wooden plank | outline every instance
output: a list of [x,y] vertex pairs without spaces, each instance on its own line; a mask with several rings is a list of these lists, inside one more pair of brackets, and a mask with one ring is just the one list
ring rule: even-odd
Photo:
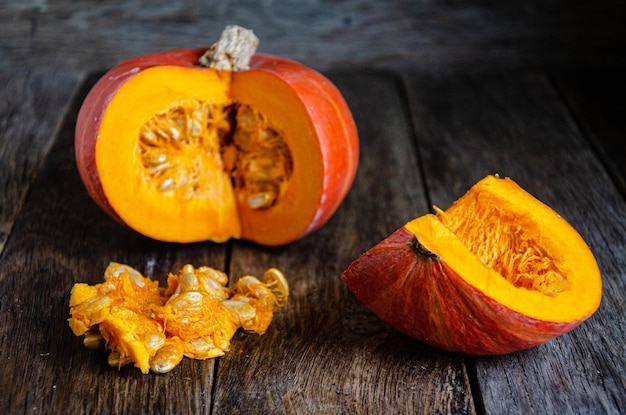
[[555,74],[554,79],[560,92],[564,96],[574,115],[576,120],[594,147],[615,183],[626,198],[626,133],[626,83],[623,70],[611,71],[596,69]]
[[444,208],[484,175],[495,173],[515,179],[519,184],[560,213],[579,231],[597,257],[604,283],[604,297],[599,311],[577,329],[539,347],[510,355],[474,359],[477,378],[485,412],[492,413],[619,413],[626,398],[626,383],[623,373],[626,362],[625,342],[626,320],[622,311],[626,298],[624,287],[626,280],[626,205],[561,100],[546,77],[534,74],[512,74],[486,77],[474,76],[423,76],[408,74],[407,84],[421,158],[424,162],[426,186],[434,203]]
[[216,268],[225,269],[227,246],[209,243],[181,245],[156,242],[143,237],[119,225],[99,210],[86,193],[75,167],[73,145],[75,118],[84,93],[75,102],[64,122],[44,168],[32,187],[7,242],[0,264],[0,354],[3,360],[0,370],[3,397],[0,401],[0,413],[10,413],[39,411],[47,413],[210,413],[214,361],[201,362],[185,359],[176,370],[165,376],[144,376],[134,367],[123,367],[120,371],[107,366],[106,354],[85,350],[81,339],[74,336],[65,320],[69,317],[68,299],[71,287],[77,282],[96,283],[102,281],[103,272],[109,261],[125,262],[164,284],[167,272],[176,271],[186,263],[211,265]]
[[11,231],[15,218],[22,207],[28,188],[38,173],[42,163],[50,148],[64,113],[79,81],[77,73],[47,69],[21,70],[0,67],[0,255]]
[[235,276],[249,273],[260,275],[268,266],[277,266],[285,272],[291,286],[291,296],[288,306],[277,314],[267,333],[261,337],[245,334],[238,336],[232,351],[219,362],[214,407],[215,413],[307,413],[324,414],[349,413],[474,413],[474,407],[462,356],[438,352],[388,327],[367,310],[349,291],[338,276],[359,255],[400,226],[417,211],[426,209],[412,135],[401,92],[395,79],[385,74],[347,73],[333,76],[351,106],[360,132],[361,144],[360,164],[355,183],[346,201],[326,226],[313,235],[288,246],[269,250],[243,243],[234,244],[231,272]]
[[552,2],[528,0],[523,3],[476,0],[463,2],[439,2],[346,0],[332,3],[302,2],[296,7],[289,1],[254,2],[178,0],[159,4],[142,1],[104,2],[66,0],[40,1],[33,2],[3,2],[0,6],[0,36],[3,40],[0,56],[2,62],[27,66],[45,64],[82,70],[99,70],[131,56],[171,48],[208,46],[214,41],[225,25],[236,23],[252,29],[260,36],[262,51],[292,58],[319,69],[355,66],[363,66],[392,69],[402,66],[428,70],[455,67],[467,68],[514,67],[558,67],[626,64],[625,49],[626,9],[615,6],[615,0]]

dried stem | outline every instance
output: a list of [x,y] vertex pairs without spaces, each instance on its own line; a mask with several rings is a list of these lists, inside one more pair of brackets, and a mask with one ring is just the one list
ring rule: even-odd
[[199,62],[202,66],[213,68],[217,70],[240,71],[249,69],[249,61],[256,51],[259,41],[253,31],[236,25],[230,25],[225,28],[217,42],[215,43],[200,57]]

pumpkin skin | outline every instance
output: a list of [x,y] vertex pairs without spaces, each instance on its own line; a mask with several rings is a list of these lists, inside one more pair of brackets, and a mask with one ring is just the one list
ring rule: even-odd
[[[438,215],[428,214],[412,220],[358,258],[342,273],[342,278],[358,299],[382,319],[395,328],[432,346],[443,350],[474,355],[494,355],[515,352],[541,344],[575,328],[593,314],[600,304],[602,285],[596,261],[582,238],[566,221],[548,207],[527,193],[511,180],[489,176],[478,183],[446,212],[439,211]],[[445,214],[468,205],[472,199],[480,204],[496,206],[522,225],[528,238],[541,242],[542,247],[567,278],[567,288],[555,293],[546,293],[514,285],[470,250],[462,240],[446,226]]]
[[[172,242],[223,241],[233,238],[241,238],[269,246],[286,244],[311,233],[328,221],[346,196],[355,177],[359,154],[358,132],[350,111],[340,92],[328,79],[312,69],[291,60],[270,55],[256,54],[252,57],[249,70],[237,72],[221,71],[198,66],[198,60],[208,48],[174,50],[141,56],[124,61],[113,68],[96,83],[84,101],[77,119],[75,143],[77,166],[88,193],[102,209],[119,222],[153,239]],[[221,162],[216,160],[211,179],[219,197],[212,200],[181,200],[177,198],[166,198],[147,190],[135,172],[137,163],[135,151],[138,130],[155,112],[166,110],[169,104],[185,100],[197,100],[223,106],[235,102],[248,105],[268,118],[281,133],[291,153],[293,168],[286,190],[270,208],[255,209],[240,201],[229,187],[231,180],[225,172],[218,171]]]

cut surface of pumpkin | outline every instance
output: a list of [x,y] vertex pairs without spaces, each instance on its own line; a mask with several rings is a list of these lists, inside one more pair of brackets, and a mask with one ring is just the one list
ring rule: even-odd
[[[437,347],[475,354],[495,354],[511,352],[542,343],[577,326],[594,313],[600,304],[602,288],[600,273],[593,254],[575,229],[553,210],[529,194],[511,180],[488,175],[444,211],[435,207],[436,214],[428,214],[413,220],[354,262],[341,277],[362,301],[376,313],[395,327]],[[392,264],[390,258],[399,259],[399,264]]]
[[345,197],[354,178],[358,161],[358,138],[355,124],[347,105],[334,85],[314,70],[287,59],[259,54],[252,56],[249,70],[233,72],[198,66],[198,59],[207,49],[170,51],[141,57],[122,63],[99,81],[85,100],[77,122],[76,148],[79,170],[88,190],[98,205],[120,222],[151,238],[171,242],[222,241],[232,238],[242,238],[266,245],[286,244],[315,230],[328,220]]
[[[99,131],[100,137],[96,144],[96,163],[102,186],[110,204],[124,223],[143,234],[159,239],[181,240],[183,235],[189,240],[200,240],[211,234],[214,240],[224,240],[240,234],[233,189],[220,154],[219,133],[223,126],[223,107],[229,104],[226,82],[213,71],[194,71],[183,68],[167,67],[154,67],[141,72],[126,82],[112,98],[103,117]],[[167,93],[153,86],[166,83],[166,78],[174,75],[181,81],[169,84]],[[195,91],[190,98],[188,90]],[[194,121],[201,123],[199,130]]]
[[[243,209],[264,211],[282,202],[289,187],[294,163],[292,154],[280,127],[274,127],[269,119],[249,105],[233,100],[228,94],[230,76],[223,76],[213,70],[200,71],[186,68],[156,67],[144,71],[131,79],[117,92],[105,113],[100,130],[101,136],[109,138],[99,140],[96,147],[96,161],[105,192],[111,205],[125,223],[144,234],[159,239],[170,239],[183,242],[210,239],[218,241],[242,237],[239,212]],[[167,76],[174,76],[182,80],[172,85],[166,95],[161,90],[154,97],[136,92],[148,90]],[[308,156],[306,163],[300,156],[297,164],[306,165],[313,177],[322,175],[321,167],[314,167],[321,163],[320,157],[314,158],[312,148],[305,151]],[[312,198],[319,197],[320,185],[314,186],[310,182],[299,185],[311,189]],[[302,120],[296,116],[291,129],[307,130]],[[267,213],[262,211],[260,221],[268,222]],[[129,107],[133,109],[133,117],[125,116]],[[308,137],[306,141],[316,145],[315,137]],[[284,213],[277,209],[274,213],[284,218]],[[309,200],[307,204],[313,206],[317,201]],[[306,202],[298,211],[306,211]],[[189,90],[195,91],[190,97]]]
[[[437,217],[420,218],[407,224],[408,228],[427,249],[440,254],[451,268],[456,269],[472,285],[503,305],[532,317],[547,320],[565,322],[579,319],[589,315],[598,308],[601,295],[601,279],[595,258],[576,230],[559,215],[547,206],[526,192],[510,179],[490,176],[477,184],[465,195],[445,211],[438,210]],[[435,238],[427,238],[434,232],[441,233]],[[471,265],[476,265],[479,269],[471,269]]]

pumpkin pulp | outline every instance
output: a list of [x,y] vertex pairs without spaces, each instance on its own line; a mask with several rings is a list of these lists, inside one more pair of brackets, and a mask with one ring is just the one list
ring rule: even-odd
[[153,185],[157,191],[165,195],[171,194],[180,199],[203,197],[214,190],[212,184],[204,181],[205,171],[216,168],[229,173],[238,200],[254,209],[271,207],[284,189],[291,173],[291,154],[280,134],[269,125],[265,117],[250,107],[236,103],[224,106],[193,100],[174,104],[166,111],[155,115],[141,128],[138,149],[145,180]]
[[[104,191],[110,204],[123,222],[142,233],[157,239],[184,242],[210,239],[218,241],[241,237],[242,229],[239,212],[243,209],[254,211],[276,207],[279,212],[282,202],[289,200],[294,160],[303,161],[302,156],[292,155],[293,138],[285,136],[285,128],[311,130],[302,119],[302,112],[295,111],[291,125],[275,124],[271,117],[233,95],[231,88],[233,73],[208,69],[168,66],[157,66],[143,70],[124,83],[112,98],[103,117],[96,146],[96,162]],[[314,148],[304,148],[304,152],[313,167],[320,158]],[[274,117],[283,118],[281,113],[287,110],[280,94],[278,107],[273,109]],[[315,179],[299,178],[300,186],[304,187]],[[304,200],[312,207],[316,204],[311,200]],[[127,175],[129,165],[135,174]],[[310,198],[319,197],[314,190]],[[166,81],[175,77],[176,82]]]
[[189,264],[182,267],[178,273],[170,273],[167,278],[167,287],[160,287],[159,282],[146,277],[130,266],[113,262],[105,270],[103,282],[93,285],[78,283],[72,287],[69,304],[71,316],[68,320],[71,329],[77,337],[84,335],[84,346],[96,350],[110,349],[109,365],[119,367],[132,362],[145,374],[150,370],[157,373],[164,373],[173,369],[185,356],[196,359],[207,359],[221,356],[229,349],[232,337],[239,328],[263,335],[271,323],[275,311],[287,303],[289,292],[287,281],[280,270],[272,268],[265,271],[262,281],[250,275],[239,278],[232,288],[227,287],[228,275],[218,270],[204,266],[196,268]]
[[409,222],[406,226],[415,236],[422,246],[444,262],[468,283],[493,300],[520,314],[543,321],[566,322],[581,320],[592,314],[599,305],[601,294],[601,278],[595,259],[580,235],[563,219],[548,207],[527,193],[511,180],[488,176],[477,184],[445,211],[435,208],[438,215],[426,215]]

